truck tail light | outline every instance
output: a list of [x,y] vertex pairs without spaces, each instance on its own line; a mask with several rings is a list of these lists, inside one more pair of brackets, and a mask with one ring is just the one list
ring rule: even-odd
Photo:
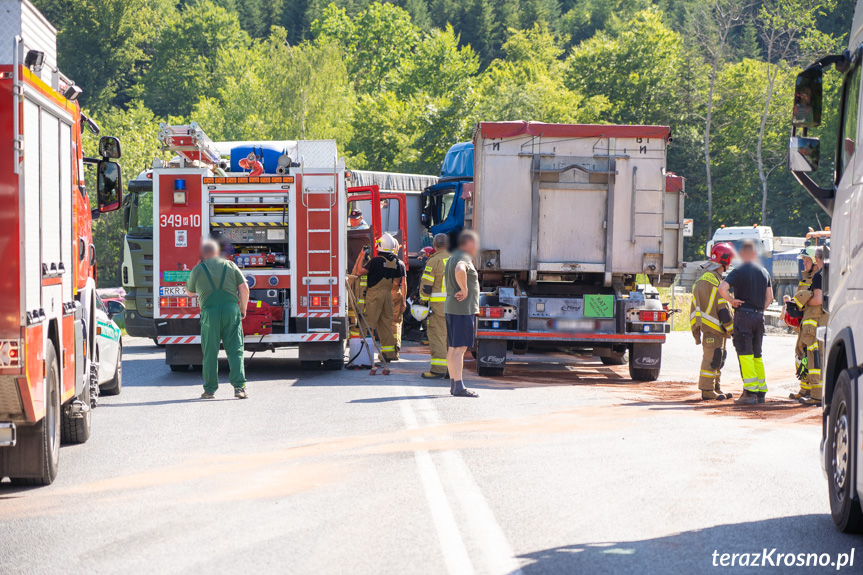
[[643,310],[638,312],[639,320],[643,322],[663,322],[667,321],[668,317],[668,311],[653,311]]
[[20,344],[19,340],[0,340],[0,367],[19,367],[20,363],[19,360],[20,356],[19,352]]
[[313,296],[311,299],[311,306],[314,307],[320,307],[321,305],[321,297],[319,296]]
[[479,316],[489,318],[503,318],[505,314],[505,309],[502,307],[479,307]]
[[159,299],[160,305],[160,307],[165,308],[163,307],[168,307],[168,298],[164,297],[163,297]]
[[161,297],[159,301],[161,308],[198,308],[198,297]]

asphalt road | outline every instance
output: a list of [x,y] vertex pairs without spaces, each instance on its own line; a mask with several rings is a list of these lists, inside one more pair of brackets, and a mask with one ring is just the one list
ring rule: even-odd
[[[430,385],[418,377],[428,357],[419,347],[408,351],[390,376],[369,376],[367,372],[303,372],[287,354],[256,356],[248,368],[250,400],[234,400],[226,383],[213,401],[200,401],[200,374],[171,374],[160,351],[145,340],[125,339],[124,388],[120,396],[103,398],[94,415],[93,436],[86,445],[62,447],[60,476],[52,486],[27,490],[0,483],[0,572],[9,573],[386,573],[701,573],[724,553],[830,553],[832,559],[855,548],[854,573],[863,565],[863,539],[837,534],[830,520],[826,486],[818,461],[819,411],[782,400],[793,387],[790,336],[769,336],[765,355],[772,398],[759,408],[699,403],[694,383],[701,355],[687,334],[675,333],[666,347],[661,381],[649,385],[630,382],[624,369],[561,353],[514,358],[507,378],[470,381],[479,399],[451,398],[445,384]],[[741,391],[734,359],[727,368],[730,390]],[[830,567],[794,567],[795,573],[836,571]]]

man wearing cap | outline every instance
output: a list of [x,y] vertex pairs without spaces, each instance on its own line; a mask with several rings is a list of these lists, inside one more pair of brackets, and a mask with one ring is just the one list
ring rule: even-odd
[[363,219],[363,214],[361,210],[357,208],[351,210],[348,218],[349,230],[362,230],[367,229],[371,226]]
[[212,239],[203,240],[200,250],[201,261],[191,271],[186,287],[187,294],[192,297],[198,296],[200,311],[201,343],[203,354],[203,364],[204,392],[201,399],[213,399],[219,385],[218,376],[218,357],[220,346],[224,347],[228,359],[230,370],[229,380],[235,391],[235,398],[247,399],[244,369],[244,343],[242,320],[246,314],[250,292],[245,279],[238,267],[232,262],[221,258],[219,245]]
[[433,253],[426,261],[420,284],[419,295],[421,303],[428,306],[431,311],[427,321],[427,330],[431,360],[430,370],[423,373],[421,377],[427,379],[447,379],[447,330],[444,309],[446,298],[446,281],[445,276],[446,266],[449,256],[448,250],[449,238],[447,234],[440,233],[435,235],[433,239]]
[[[792,399],[801,400],[811,396],[811,389],[806,380],[804,364],[806,356],[806,346],[803,342],[803,330],[797,326],[797,340],[795,348],[795,370],[798,378],[801,382],[799,392],[788,395]],[[815,263],[815,247],[808,246],[801,251],[798,257],[804,264],[795,294],[795,298],[799,295],[802,300],[804,293],[809,291],[813,277],[818,270]],[[786,304],[793,299],[787,295],[783,298]],[[804,307],[797,304],[799,300],[795,300],[791,305],[799,308]]]

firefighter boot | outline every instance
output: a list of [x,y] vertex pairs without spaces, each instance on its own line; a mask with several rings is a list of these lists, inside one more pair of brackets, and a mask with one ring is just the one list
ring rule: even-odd
[[422,373],[421,377],[424,379],[448,379],[448,372],[444,372],[440,373],[429,371]]
[[716,394],[720,396],[722,396],[717,399],[725,400],[723,399],[732,399],[734,394],[730,393],[726,393],[721,390],[719,382],[717,377],[717,381],[714,389]]
[[701,390],[701,398],[703,401],[714,400],[724,400],[726,395],[718,393],[713,390]]
[[801,385],[801,389],[797,393],[793,393],[789,394],[789,398],[795,400],[803,400],[807,399],[811,397],[811,393],[809,389],[804,389]]
[[740,405],[754,405],[758,403],[758,397],[756,393],[745,390],[739,399],[734,400],[734,403]]

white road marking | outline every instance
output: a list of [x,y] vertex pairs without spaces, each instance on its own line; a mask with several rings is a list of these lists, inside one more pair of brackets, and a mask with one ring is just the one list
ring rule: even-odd
[[[501,574],[521,575],[520,565],[513,552],[488,503],[466,464],[458,451],[449,450],[440,452],[440,457],[443,463],[443,479],[449,490],[453,492],[463,515],[467,520],[471,540],[482,552],[482,558],[485,572],[496,575]],[[419,398],[414,400],[402,401],[402,410],[409,428],[417,428],[416,407],[425,424],[432,426],[439,425],[441,420],[433,402],[426,398]],[[434,468],[434,462],[428,451],[423,451],[439,486],[441,475]],[[404,389],[404,395],[418,396],[418,389],[409,387]],[[452,517],[452,512],[448,502],[445,509]],[[428,502],[433,505],[430,497]],[[442,491],[441,496],[446,497]]]
[[[441,547],[443,556],[448,572],[453,575],[466,575],[474,573],[474,569],[466,549],[451,508],[447,499],[439,476],[428,451],[419,449],[414,451],[416,461],[419,473],[426,495]],[[416,417],[407,400],[400,403],[403,416],[408,429],[416,429],[418,425]],[[412,440],[419,441],[419,437]]]

